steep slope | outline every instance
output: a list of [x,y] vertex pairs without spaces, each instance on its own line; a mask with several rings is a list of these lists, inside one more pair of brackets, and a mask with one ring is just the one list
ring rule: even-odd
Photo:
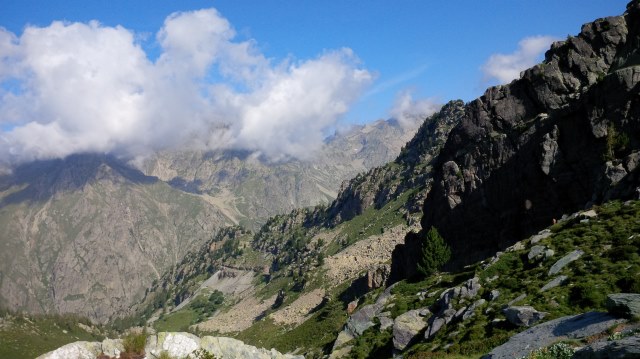
[[172,264],[178,262],[188,251],[198,247],[220,227],[229,222],[216,208],[196,196],[178,191],[152,177],[148,177],[108,156],[78,155],[62,160],[38,162],[17,168],[12,175],[2,177],[0,197],[0,242],[3,248],[0,252],[0,303],[10,309],[21,309],[34,312],[76,313],[103,322],[113,315],[126,313],[134,301],[139,300],[146,287]]
[[140,168],[145,173],[159,178],[181,189],[209,196],[219,207],[224,208],[237,223],[256,230],[271,216],[288,212],[294,209],[330,202],[335,198],[341,183],[359,173],[384,164],[395,158],[404,144],[413,136],[418,125],[401,127],[395,120],[380,121],[352,128],[347,131],[337,133],[328,139],[323,149],[307,161],[288,159],[277,162],[267,161],[258,154],[240,151],[222,151],[207,152],[197,151],[163,152],[147,160]]
[[[462,101],[454,101],[445,105],[440,113],[425,119],[419,130],[420,136],[413,139],[395,161],[361,174],[344,184],[336,200],[327,206],[294,210],[288,214],[271,217],[256,234],[250,234],[238,227],[222,230],[198,250],[187,256],[152,285],[140,307],[141,317],[160,331],[193,330],[221,333],[257,343],[271,336],[267,341],[287,352],[301,346],[308,353],[320,353],[318,346],[330,345],[343,324],[343,303],[356,299],[369,290],[382,286],[389,280],[389,262],[392,251],[407,231],[414,229],[422,200],[428,188],[423,181],[429,177],[425,172],[444,143],[450,129],[455,125],[463,106]],[[309,336],[307,330],[316,330],[318,325],[322,327],[322,336]],[[242,289],[230,291],[228,285],[241,283]]]
[[[597,20],[583,26],[579,35],[553,44],[542,63],[524,72],[521,78],[505,86],[492,87],[481,97],[466,105],[462,121],[452,132],[434,168],[434,185],[425,203],[422,224],[424,231],[434,226],[453,247],[455,262],[461,264],[480,259],[548,225],[561,216],[609,199],[637,196],[640,137],[640,53],[640,2],[630,2],[625,15]],[[421,236],[409,235],[406,240],[407,248],[399,249],[396,264],[409,276],[414,274],[416,260],[415,253]]]

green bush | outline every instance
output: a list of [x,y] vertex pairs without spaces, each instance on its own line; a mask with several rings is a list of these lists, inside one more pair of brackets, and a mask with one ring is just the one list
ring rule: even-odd
[[451,250],[444,240],[440,235],[435,227],[431,227],[422,243],[422,255],[417,265],[418,272],[424,277],[428,277],[441,269],[449,260],[451,256]]
[[138,334],[132,333],[127,334],[123,339],[123,345],[125,353],[139,354],[143,354],[146,342],[146,333],[143,332]]
[[577,284],[570,290],[569,299],[573,304],[584,308],[601,307],[605,300],[605,294],[603,293],[594,286],[593,283],[583,282]]
[[526,357],[526,359],[571,359],[574,353],[574,349],[570,346],[566,344],[562,343],[556,343],[547,348],[543,348],[536,350]]
[[192,354],[194,354],[196,359],[217,359],[216,356],[203,349],[198,349]]

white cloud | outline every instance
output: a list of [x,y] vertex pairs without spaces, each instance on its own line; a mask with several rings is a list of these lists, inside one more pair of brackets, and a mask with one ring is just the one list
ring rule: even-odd
[[558,39],[551,36],[535,36],[525,38],[518,43],[518,49],[514,52],[510,54],[493,54],[481,68],[484,75],[484,80],[487,81],[495,80],[499,83],[507,83],[520,77],[520,72],[534,65],[540,60],[540,56],[549,48],[551,43]]
[[273,158],[288,156],[304,158],[321,145],[326,129],[331,128],[372,81],[372,75],[360,67],[357,59],[350,49],[328,51],[314,59],[292,63],[289,59],[276,63],[264,57],[252,41],[235,41],[236,34],[230,23],[213,9],[171,14],[155,37],[163,50],[155,62],[149,60],[137,41],[138,36],[125,28],[103,26],[97,22],[83,23],[55,22],[45,28],[27,27],[20,37],[0,27],[0,129],[0,162],[15,162],[64,156],[80,152],[110,152],[131,156],[145,155],[156,150],[178,146],[210,149],[236,147],[258,151]]
[[403,91],[397,95],[393,106],[389,113],[390,117],[396,119],[403,127],[410,128],[415,128],[416,125],[424,121],[426,117],[431,115],[439,110],[442,106],[435,99],[429,98],[414,100],[411,91]]

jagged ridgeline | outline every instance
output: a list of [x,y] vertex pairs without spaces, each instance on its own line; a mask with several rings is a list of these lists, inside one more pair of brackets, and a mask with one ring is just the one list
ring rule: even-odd
[[[579,35],[554,43],[541,63],[523,72],[521,78],[507,85],[489,88],[483,96],[465,105],[463,120],[451,133],[434,167],[433,188],[424,204],[423,230],[435,226],[453,247],[455,264],[467,264],[481,259],[549,225],[564,214],[615,198],[638,197],[638,163],[640,143],[640,53],[640,14],[638,1],[630,2],[624,16],[603,18],[584,25]],[[406,247],[396,253],[397,269],[407,276],[414,274],[421,234],[407,237]]]

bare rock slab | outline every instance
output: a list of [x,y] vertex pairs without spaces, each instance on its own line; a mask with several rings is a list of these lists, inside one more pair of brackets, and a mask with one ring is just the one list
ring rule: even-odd
[[394,348],[401,351],[405,348],[414,337],[427,326],[427,322],[425,320],[420,314],[420,310],[416,309],[417,310],[411,310],[397,317],[394,322],[393,329],[393,340]]
[[614,294],[608,294],[606,304],[607,309],[611,314],[622,317],[627,318],[640,318],[640,294],[630,293],[618,293]]
[[590,312],[583,314],[563,317],[537,325],[511,337],[507,343],[493,349],[490,353],[483,357],[483,359],[508,359],[524,357],[528,355],[536,349],[546,347],[558,341],[566,339],[580,339],[605,332],[609,328],[614,325],[624,322],[624,320],[615,318],[607,313],[595,312]]

